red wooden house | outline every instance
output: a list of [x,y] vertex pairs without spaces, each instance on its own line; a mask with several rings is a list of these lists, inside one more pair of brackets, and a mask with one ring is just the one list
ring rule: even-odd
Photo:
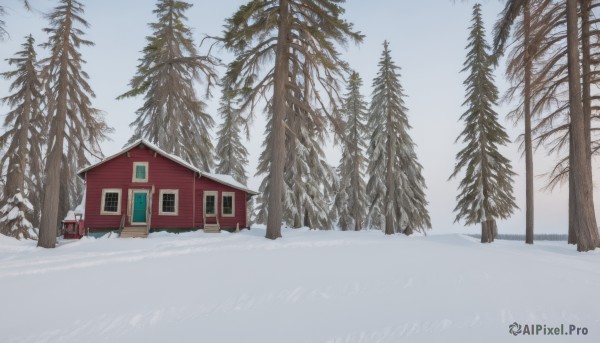
[[248,227],[248,216],[246,202],[257,193],[227,175],[211,174],[202,171],[176,156],[169,154],[145,140],[139,140],[113,155],[97,163],[79,171],[78,175],[86,182],[84,225],[89,232],[107,231],[119,229],[122,237],[145,237],[152,230],[178,230],[203,229],[207,231],[215,231]]

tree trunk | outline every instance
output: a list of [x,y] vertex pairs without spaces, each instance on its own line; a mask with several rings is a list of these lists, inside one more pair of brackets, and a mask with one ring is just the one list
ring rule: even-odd
[[[362,180],[360,173],[360,166],[361,156],[359,153],[359,140],[357,139],[352,142],[352,147],[354,155],[353,158],[354,162],[352,178],[352,183],[353,187],[352,192],[353,200],[353,217],[355,224],[355,231],[361,231],[363,218],[361,213],[362,209],[358,204],[361,197],[358,193],[361,189],[360,185]],[[359,119],[355,118],[354,132],[353,135],[355,137],[359,137],[358,130],[358,125]],[[360,110],[356,108],[354,112],[358,112]]]
[[488,221],[482,221],[481,224],[481,243],[490,243],[490,232],[488,228]]
[[[33,208],[31,219],[32,226],[35,228],[40,228],[41,210],[43,198],[43,186],[40,180],[35,180],[34,183],[30,183],[31,187],[34,191],[29,193],[29,199],[34,209]],[[43,172],[38,172],[33,175],[38,175],[40,179]]]
[[58,213],[59,209],[61,169],[62,161],[64,134],[64,129],[66,121],[66,92],[58,100],[56,116],[53,118],[49,137],[51,142],[48,148],[47,161],[45,171],[46,178],[44,190],[44,194],[39,233],[38,246],[45,248],[54,248],[56,244]]
[[294,218],[293,228],[297,229],[302,227],[301,216],[300,214],[296,214],[295,213]]
[[353,213],[354,225],[354,231],[362,231],[362,225],[363,219],[361,211],[363,207],[358,205],[360,201],[360,197],[358,193],[360,189],[360,174],[358,170],[358,163],[356,163],[355,173],[352,178],[356,179],[354,183],[355,187],[354,186],[352,192],[354,199],[352,209]]
[[591,58],[590,35],[590,26],[591,4],[591,0],[580,0],[582,23],[581,47],[582,55],[581,67],[582,77],[582,101],[584,124],[585,133],[586,151],[587,157],[590,161],[588,163],[591,173]]
[[481,243],[492,243],[497,235],[497,227],[496,223],[494,219],[490,219],[492,220],[485,220],[481,222],[481,230],[482,228],[481,237]]
[[279,0],[279,16],[277,46],[276,52],[274,73],[273,120],[271,140],[272,158],[269,175],[271,188],[268,203],[268,213],[266,233],[266,238],[273,239],[281,238],[282,212],[282,204],[283,184],[285,157],[285,128],[284,123],[286,111],[286,102],[285,98],[286,90],[286,83],[288,76],[289,53],[288,49],[289,29],[289,7],[288,0]]
[[[569,190],[568,209],[569,213],[568,218],[568,244],[577,244],[577,231],[576,233],[577,226],[576,222],[575,199],[575,184],[573,176],[574,175],[569,169],[569,176],[568,174],[569,184]],[[569,131],[569,166],[573,166],[573,158],[574,154],[573,149],[573,138],[572,129],[570,126]]]
[[[57,236],[63,235],[61,222],[66,216],[68,212],[76,206],[74,202],[75,196],[77,189],[73,187],[71,183],[76,175],[72,175],[70,171],[71,167],[70,162],[67,156],[75,156],[76,152],[73,152],[69,146],[68,152],[62,155],[62,171],[60,175],[59,208],[58,206],[57,220],[56,224],[58,229]],[[74,166],[73,169],[77,169]]]
[[[63,46],[60,65],[57,89],[56,109],[50,125],[48,150],[45,171],[45,180],[42,211],[41,215],[38,246],[46,248],[53,248],[56,246],[58,217],[60,193],[60,180],[63,154],[64,136],[67,114],[68,71],[68,67],[69,59],[67,46]],[[68,11],[64,27],[65,36],[63,44],[68,46],[69,42],[68,33],[71,32],[71,26],[70,11]]]
[[393,206],[396,200],[395,196],[394,173],[394,160],[396,156],[395,138],[391,130],[392,126],[392,112],[388,109],[387,117],[388,129],[390,132],[387,137],[388,141],[387,161],[386,176],[386,185],[385,214],[385,235],[391,235],[395,233],[395,227],[394,216],[395,206]]
[[532,67],[531,56],[530,27],[531,20],[530,15],[530,8],[529,1],[525,1],[523,25],[524,33],[525,64],[524,73],[524,87],[523,91],[524,95],[525,147],[526,177],[526,233],[525,242],[528,244],[533,244],[534,238],[534,206],[533,161],[532,135],[531,120],[531,89]]
[[[590,26],[591,4],[591,0],[579,0],[581,16],[581,54],[582,100],[583,119],[587,164],[588,172],[593,180],[592,164],[591,159],[591,58],[590,35]],[[600,238],[597,238],[598,240],[597,246],[600,246]],[[592,190],[592,201],[593,199],[593,188]]]
[[[299,228],[303,227],[303,212],[304,214],[301,192],[298,188],[300,187],[302,180],[301,176],[297,167],[297,139],[294,134],[290,134],[285,138],[290,140],[289,149],[286,153],[286,157],[288,165],[290,169],[295,169],[292,180],[291,181],[293,185],[294,194],[296,209],[296,214],[294,215],[294,219],[293,228]],[[293,125],[297,126],[297,120],[292,120]],[[294,126],[294,132],[298,132],[298,128]]]
[[309,217],[308,209],[305,209],[304,214],[304,226],[307,227],[312,230],[313,229],[312,224],[310,220],[310,215]]
[[594,250],[600,243],[594,210],[593,197],[593,188],[590,161],[587,157],[587,151],[585,133],[585,121],[583,111],[581,95],[581,83],[578,34],[577,0],[567,0],[567,40],[568,62],[569,96],[569,101],[573,143],[573,164],[569,168],[574,177],[575,207],[577,222],[577,236],[578,240],[577,251],[583,251]]

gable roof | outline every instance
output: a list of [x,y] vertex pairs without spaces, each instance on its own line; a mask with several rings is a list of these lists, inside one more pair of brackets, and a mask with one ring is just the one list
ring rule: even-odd
[[203,171],[182,159],[178,156],[168,153],[145,139],[140,139],[125,147],[116,153],[107,157],[100,161],[78,171],[77,174],[79,177],[84,178],[84,174],[88,171],[125,153],[142,144],[158,154],[199,174],[200,176],[205,177],[214,181],[246,192],[250,194],[257,195],[260,193],[251,189],[239,182],[235,180],[232,176],[223,174],[214,174]]

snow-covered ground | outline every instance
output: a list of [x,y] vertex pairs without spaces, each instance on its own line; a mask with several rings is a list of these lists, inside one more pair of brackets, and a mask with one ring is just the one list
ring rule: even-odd
[[[441,235],[425,237],[384,236],[379,232],[331,232],[285,229],[283,239],[270,241],[263,238],[264,229],[256,228],[242,233],[205,234],[198,232],[177,235],[164,233],[151,234],[148,239],[83,239],[79,241],[62,241],[58,248],[51,250],[37,249],[32,241],[21,242],[0,235],[0,342],[322,342],[600,342],[600,252],[580,254],[562,242],[542,242],[527,247],[522,242],[502,241],[483,246],[475,239],[460,235]],[[513,323],[556,326],[573,324],[587,329],[587,336],[511,336],[508,326]]]

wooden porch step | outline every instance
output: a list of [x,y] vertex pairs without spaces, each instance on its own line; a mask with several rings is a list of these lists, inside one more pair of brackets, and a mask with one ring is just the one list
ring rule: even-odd
[[134,227],[124,227],[120,235],[121,238],[147,238],[148,234],[147,232],[147,228],[144,226],[136,226]]
[[204,232],[207,233],[219,233],[220,231],[220,225],[218,224],[205,224],[204,228]]

